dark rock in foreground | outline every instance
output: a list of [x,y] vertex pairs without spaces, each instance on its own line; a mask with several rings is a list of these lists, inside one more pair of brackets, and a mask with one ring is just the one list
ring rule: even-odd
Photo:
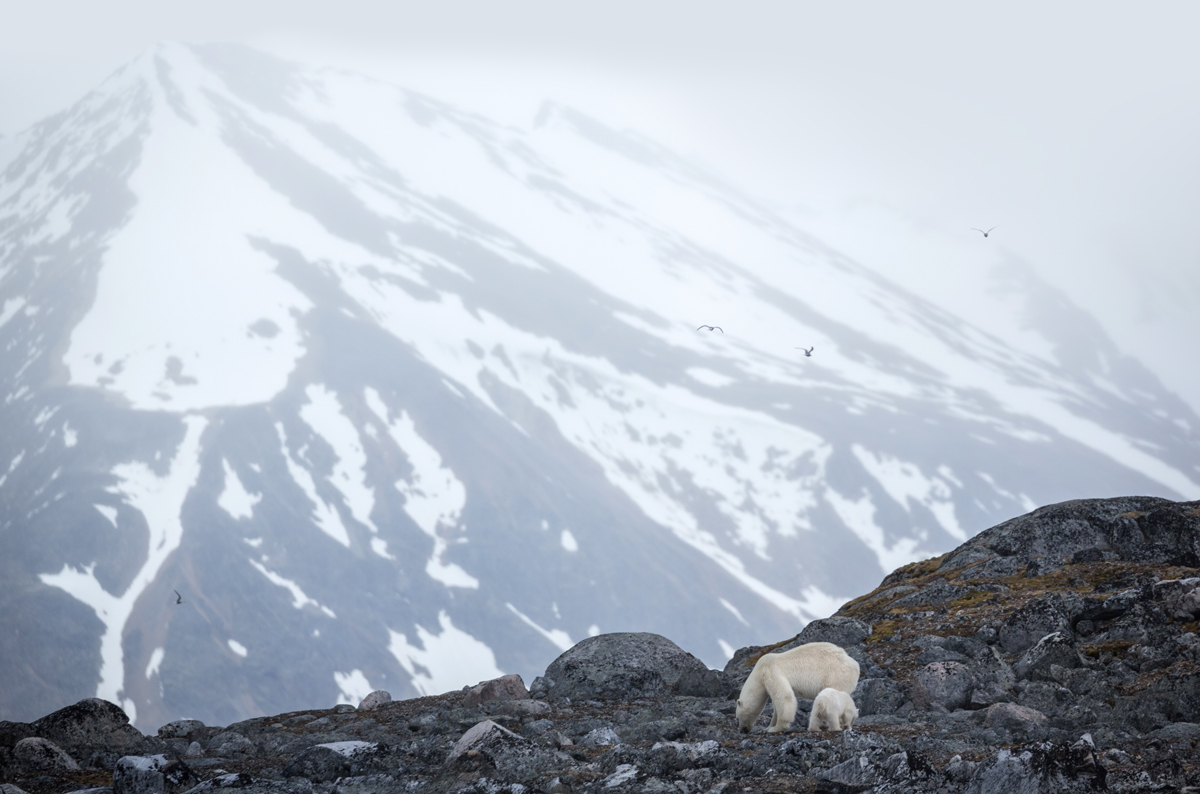
[[[776,645],[739,650],[719,675],[661,636],[618,634],[590,638],[564,653],[529,690],[513,675],[439,696],[392,702],[386,692],[374,693],[360,710],[350,706],[258,718],[219,728],[186,719],[164,725],[154,738],[139,734],[114,704],[90,698],[29,724],[0,722],[0,794],[58,794],[89,790],[94,794],[195,794],[232,788],[274,794],[365,794],[369,792],[668,792],[679,794],[755,791],[1003,792],[1188,791],[1200,786],[1200,639],[1196,636],[1200,614],[1200,504],[1132,497],[1052,505],[988,530],[947,555],[898,569],[875,590]],[[803,732],[811,702],[802,700],[793,733],[767,735],[770,706],[751,736],[737,734],[734,697],[759,656],[811,641],[836,641],[861,663],[862,677],[854,696],[861,715],[854,730],[839,734]]]

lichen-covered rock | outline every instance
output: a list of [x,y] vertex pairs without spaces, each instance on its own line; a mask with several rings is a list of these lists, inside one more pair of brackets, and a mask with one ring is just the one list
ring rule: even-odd
[[157,735],[161,738],[188,738],[205,727],[204,723],[198,720],[190,719],[171,721],[165,724],[158,729]]
[[1050,634],[1040,639],[1036,645],[1028,650],[1013,666],[1013,672],[1018,679],[1049,677],[1054,666],[1068,669],[1078,667],[1080,663],[1079,655],[1069,634],[1059,631]]
[[75,748],[87,745],[103,745],[115,753],[126,754],[131,750],[140,750],[146,746],[145,737],[130,724],[128,717],[122,709],[113,703],[97,698],[87,698],[43,717],[31,724],[34,734],[49,739],[72,754],[79,755]]
[[645,633],[613,633],[587,638],[565,652],[552,662],[545,672],[546,695],[551,701],[569,698],[573,700],[604,700],[675,695],[716,696],[723,694],[720,678],[695,657],[660,635]]
[[948,661],[930,663],[921,668],[914,676],[911,695],[914,705],[919,709],[941,708],[947,710],[962,708],[966,706],[975,687],[975,679],[969,665],[959,662]]
[[45,772],[54,772],[76,770],[80,768],[77,762],[67,753],[52,742],[44,738],[38,737],[29,737],[19,741],[14,745],[12,753],[14,759],[29,769]]

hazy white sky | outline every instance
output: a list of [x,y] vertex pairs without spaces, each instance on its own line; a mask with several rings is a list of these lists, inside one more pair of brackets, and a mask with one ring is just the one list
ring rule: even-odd
[[1200,411],[1200,233],[1200,46],[1200,5],[1193,2],[1119,3],[810,2],[488,1],[391,2],[274,0],[39,2],[0,1],[0,133],[11,134],[76,99],[156,40],[239,41],[306,62],[344,64],[526,127],[544,98],[565,102],[618,126],[635,128],[671,146],[800,221],[866,203],[900,213],[916,228],[951,235],[976,235],[968,227],[1001,225],[990,242],[1016,253],[1102,320],[1124,350],[1139,356]]

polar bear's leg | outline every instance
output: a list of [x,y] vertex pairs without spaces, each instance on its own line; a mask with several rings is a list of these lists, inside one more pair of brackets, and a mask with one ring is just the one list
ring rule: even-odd
[[771,675],[767,677],[764,682],[774,708],[774,717],[767,732],[773,733],[785,731],[789,728],[794,720],[797,707],[796,697],[788,678],[779,671],[771,670]]

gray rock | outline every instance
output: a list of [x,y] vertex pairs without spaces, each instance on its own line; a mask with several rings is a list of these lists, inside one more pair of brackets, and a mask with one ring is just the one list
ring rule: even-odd
[[1003,748],[992,762],[977,768],[964,791],[968,794],[1038,794],[1040,777],[1033,769],[1031,752],[1025,751],[1018,756]]
[[883,714],[893,714],[909,699],[907,688],[898,682],[888,678],[870,678],[860,679],[852,696],[859,707],[860,716]]
[[451,762],[469,752],[502,745],[506,743],[520,745],[528,741],[491,720],[485,720],[476,724],[463,734],[455,744],[447,758],[447,762]]
[[996,727],[1015,732],[1026,733],[1034,729],[1045,727],[1048,721],[1046,715],[1034,709],[1012,703],[998,703],[988,707],[985,712],[984,726],[988,728]]
[[556,658],[546,670],[545,679],[552,684],[545,690],[548,699],[596,700],[629,699],[640,697],[661,697],[674,694],[713,697],[723,694],[720,677],[696,658],[660,635],[645,633],[613,633],[587,638]]
[[238,732],[222,732],[211,738],[207,745],[207,749],[210,754],[220,757],[243,757],[252,755],[256,752],[255,744]]
[[550,705],[542,701],[531,699],[523,699],[521,700],[499,701],[492,706],[493,713],[511,715],[520,717],[546,714],[552,711]]
[[113,794],[178,794],[194,787],[200,783],[199,778],[183,763],[178,761],[170,762],[162,755],[153,756],[126,756],[118,760],[113,771]]
[[581,739],[580,744],[587,746],[611,746],[620,744],[620,738],[612,728],[606,726],[592,730]]
[[205,727],[204,723],[198,720],[188,719],[171,721],[165,724],[158,729],[157,735],[161,738],[187,738],[197,731]]
[[924,666],[917,671],[914,677],[911,696],[914,704],[917,708],[926,710],[937,707],[951,711],[968,705],[971,694],[975,687],[975,679],[969,666],[958,662],[935,662]]
[[1072,635],[1071,620],[1071,609],[1080,605],[1058,594],[1052,594],[1046,597],[1038,599],[1015,611],[999,629],[998,644],[1005,653],[1015,654],[1020,653],[1033,646],[1042,638],[1055,632],[1061,632],[1068,636]]
[[[854,618],[843,616],[835,616],[829,618],[814,620],[808,623],[793,642],[798,645],[814,642],[829,642],[844,648],[862,643],[873,633],[872,625]],[[787,650],[786,646],[779,650]]]
[[349,757],[327,746],[316,745],[302,750],[291,758],[283,771],[284,777],[302,777],[317,783],[328,783],[349,775],[351,770],[351,762]]
[[1070,669],[1080,666],[1080,659],[1069,633],[1060,632],[1052,633],[1040,639],[1036,645],[1028,650],[1013,667],[1013,671],[1018,679],[1029,679],[1049,677],[1052,667],[1057,666]]
[[464,706],[469,707],[477,706],[484,702],[495,701],[525,700],[530,698],[530,693],[526,690],[522,678],[515,674],[511,674],[480,683],[468,690],[463,702]]
[[359,704],[357,708],[358,711],[369,711],[392,702],[392,697],[389,692],[382,690],[377,690],[368,694]]
[[49,739],[70,752],[83,745],[103,745],[114,751],[139,749],[145,745],[145,737],[130,724],[128,717],[122,709],[113,703],[97,698],[87,698],[50,714],[31,724],[34,734]]
[[14,758],[28,769],[49,773],[76,770],[80,768],[78,763],[67,753],[49,740],[39,737],[28,737],[19,741],[14,745],[12,753]]
[[202,747],[198,741],[192,741],[188,746],[184,754],[184,758],[196,758],[203,757],[205,753]]
[[24,790],[13,784],[3,783],[5,784],[0,784],[0,794],[27,794]]
[[943,582],[938,582],[925,587],[899,599],[891,605],[895,607],[905,607],[943,604],[958,599],[972,592],[971,588],[958,585],[954,585]]

